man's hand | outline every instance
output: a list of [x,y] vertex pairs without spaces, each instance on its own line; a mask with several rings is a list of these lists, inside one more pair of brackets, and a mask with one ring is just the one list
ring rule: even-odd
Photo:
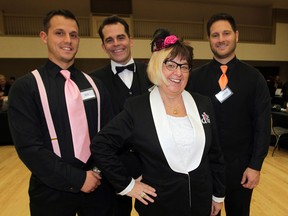
[[214,201],[212,201],[211,214],[210,216],[216,216],[222,208],[223,206],[223,202],[219,203]]
[[100,174],[91,170],[87,171],[86,172],[86,178],[84,184],[81,189],[82,192],[89,193],[94,191],[101,183],[101,176],[99,175]]
[[259,184],[260,176],[260,171],[249,168],[247,168],[243,174],[241,182],[242,186],[249,189],[253,189]]

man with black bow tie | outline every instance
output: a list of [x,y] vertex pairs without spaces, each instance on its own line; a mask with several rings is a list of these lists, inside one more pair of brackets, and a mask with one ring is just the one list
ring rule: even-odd
[[[102,47],[111,60],[111,63],[100,69],[95,70],[91,75],[97,77],[106,85],[111,97],[114,114],[115,115],[122,111],[126,99],[130,97],[142,94],[149,91],[148,90],[152,85],[147,77],[146,68],[146,64],[134,61],[131,54],[131,48],[133,45],[133,40],[130,38],[129,27],[125,20],[115,15],[105,18],[98,31],[102,41]],[[141,175],[141,165],[137,157],[137,153],[129,148],[129,139],[127,142],[127,148],[124,152],[120,152],[122,161],[126,165],[128,172],[130,172],[135,179]],[[116,216],[129,216],[132,209],[132,201],[130,197],[126,196],[118,196],[117,197]]]

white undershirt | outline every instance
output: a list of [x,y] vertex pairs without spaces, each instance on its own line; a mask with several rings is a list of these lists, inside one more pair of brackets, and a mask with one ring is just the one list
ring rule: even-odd
[[[133,72],[137,71],[136,70],[136,64],[134,70],[135,71],[131,71],[126,69],[122,72],[117,75],[120,77],[120,78],[124,83],[127,87],[129,89],[131,88],[133,80]],[[119,64],[112,60],[111,61],[111,67],[114,74],[116,75],[117,71],[116,73],[116,66],[124,66],[134,63],[134,60],[131,58],[129,62],[127,64],[123,65]]]
[[183,117],[176,117],[169,115],[167,115],[169,124],[176,144],[180,154],[173,157],[174,160],[182,160],[184,165],[187,167],[189,160],[190,162],[192,157],[193,158],[195,154],[195,150],[199,147],[196,147],[197,143],[195,143],[195,136],[193,128],[189,119],[187,116]]

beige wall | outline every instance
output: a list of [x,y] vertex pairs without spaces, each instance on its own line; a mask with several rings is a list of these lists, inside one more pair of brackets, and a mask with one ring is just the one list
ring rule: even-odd
[[[233,5],[233,2],[228,4],[206,4],[199,0],[193,2],[185,0],[131,0],[132,4],[132,12],[134,17],[138,19],[148,19],[171,20],[194,21],[201,21],[210,17],[213,13],[226,12],[234,16],[238,23],[238,24],[261,25],[271,24],[272,10],[272,6],[258,7],[249,5],[247,6],[237,4]],[[18,0],[6,1],[2,0],[0,4],[0,10],[6,13],[19,14],[45,15],[50,10],[60,8],[70,9],[76,16],[90,16],[90,0],[83,0],[79,1],[73,0],[50,1],[46,0]]]
[[212,14],[222,12],[226,12],[232,15],[236,20],[238,24],[259,25],[267,25],[271,24],[272,18],[272,7],[267,6],[265,7],[247,6],[218,4],[214,4],[200,3],[202,1],[198,1],[199,3],[177,0],[133,0],[133,17],[136,19],[176,20],[189,21],[203,21],[203,19],[208,19]]
[[[264,61],[288,61],[288,56],[287,52],[288,48],[288,24],[278,23],[276,27],[276,44],[257,44],[243,43],[239,42],[237,50],[237,55],[241,60]],[[0,58],[47,58],[47,52],[46,45],[42,44],[39,38],[27,37],[0,37]],[[96,38],[81,38],[80,47],[76,58],[107,58],[107,56],[102,49],[100,39]],[[145,40],[135,39],[134,41],[133,54],[134,58],[142,58],[146,59],[150,57],[150,40]],[[212,55],[209,46],[208,42],[198,41],[190,41],[192,46],[194,47],[195,59],[211,59]]]

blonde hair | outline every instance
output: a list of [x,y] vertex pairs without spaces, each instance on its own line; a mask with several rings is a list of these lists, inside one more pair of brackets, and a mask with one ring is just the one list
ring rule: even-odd
[[153,52],[150,58],[147,69],[148,78],[154,85],[159,86],[159,84],[164,83],[162,82],[166,83],[168,82],[166,78],[163,74],[162,71],[163,63],[167,58],[170,54],[172,50],[172,48],[167,48],[169,49],[165,49],[158,51]]
[[149,61],[148,65],[147,70],[148,77],[153,84],[157,86],[163,83],[168,85],[168,80],[164,75],[162,71],[164,62],[168,60],[172,60],[178,57],[182,60],[186,60],[191,70],[192,66],[193,56],[193,48],[187,43],[182,41],[174,35],[171,35],[168,30],[162,29],[157,29],[153,35],[153,39],[151,43],[151,48],[152,54]]

